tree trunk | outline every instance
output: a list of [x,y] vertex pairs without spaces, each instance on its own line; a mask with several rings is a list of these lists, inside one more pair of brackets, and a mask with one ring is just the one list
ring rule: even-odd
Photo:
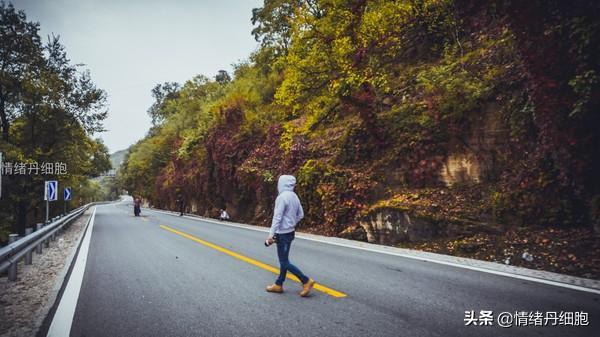
[[17,215],[16,222],[13,226],[13,232],[18,234],[22,236],[25,232],[27,217],[27,203],[24,201],[19,201],[16,208],[17,208]]
[[4,94],[0,91],[0,121],[2,125],[2,139],[7,142],[9,141],[9,125],[8,118],[6,113],[5,104],[5,98]]

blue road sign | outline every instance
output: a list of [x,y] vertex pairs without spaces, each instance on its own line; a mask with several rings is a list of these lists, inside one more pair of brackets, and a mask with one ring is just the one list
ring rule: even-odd
[[58,198],[58,192],[57,194],[58,188],[58,182],[56,181],[46,181],[45,184],[45,189],[44,200],[49,201],[56,201]]
[[64,190],[64,200],[67,201],[71,200],[71,188],[69,187],[65,187]]

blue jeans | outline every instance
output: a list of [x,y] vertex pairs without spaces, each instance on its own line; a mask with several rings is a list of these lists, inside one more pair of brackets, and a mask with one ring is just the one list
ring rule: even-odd
[[277,249],[280,265],[280,273],[275,283],[281,286],[284,282],[286,278],[287,271],[289,271],[299,279],[303,284],[309,281],[309,278],[303,274],[301,270],[292,264],[289,260],[289,253],[291,248],[291,244],[295,236],[295,232],[290,232],[292,233],[277,234]]

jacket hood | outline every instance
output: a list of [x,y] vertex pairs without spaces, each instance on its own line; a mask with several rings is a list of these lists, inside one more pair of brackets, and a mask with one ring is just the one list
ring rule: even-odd
[[280,194],[285,191],[293,191],[296,184],[296,180],[294,176],[288,175],[283,175],[279,177],[278,184],[278,193]]

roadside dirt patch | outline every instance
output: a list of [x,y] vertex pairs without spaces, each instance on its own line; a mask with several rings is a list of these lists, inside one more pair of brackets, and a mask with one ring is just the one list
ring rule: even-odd
[[598,280],[600,280],[600,241],[589,228],[564,228],[524,227],[511,229],[502,234],[481,233],[459,239],[442,239],[424,243],[414,244],[404,244],[400,247],[450,255],[464,257],[546,271]]
[[51,241],[49,249],[44,247],[42,255],[38,255],[33,252],[33,265],[26,265],[21,261],[18,267],[18,279],[15,283],[8,281],[7,277],[0,277],[0,336],[35,336],[54,301],[58,290],[62,283],[63,272],[70,261],[67,261],[77,247],[92,210],[91,208],[58,235],[56,241]]

